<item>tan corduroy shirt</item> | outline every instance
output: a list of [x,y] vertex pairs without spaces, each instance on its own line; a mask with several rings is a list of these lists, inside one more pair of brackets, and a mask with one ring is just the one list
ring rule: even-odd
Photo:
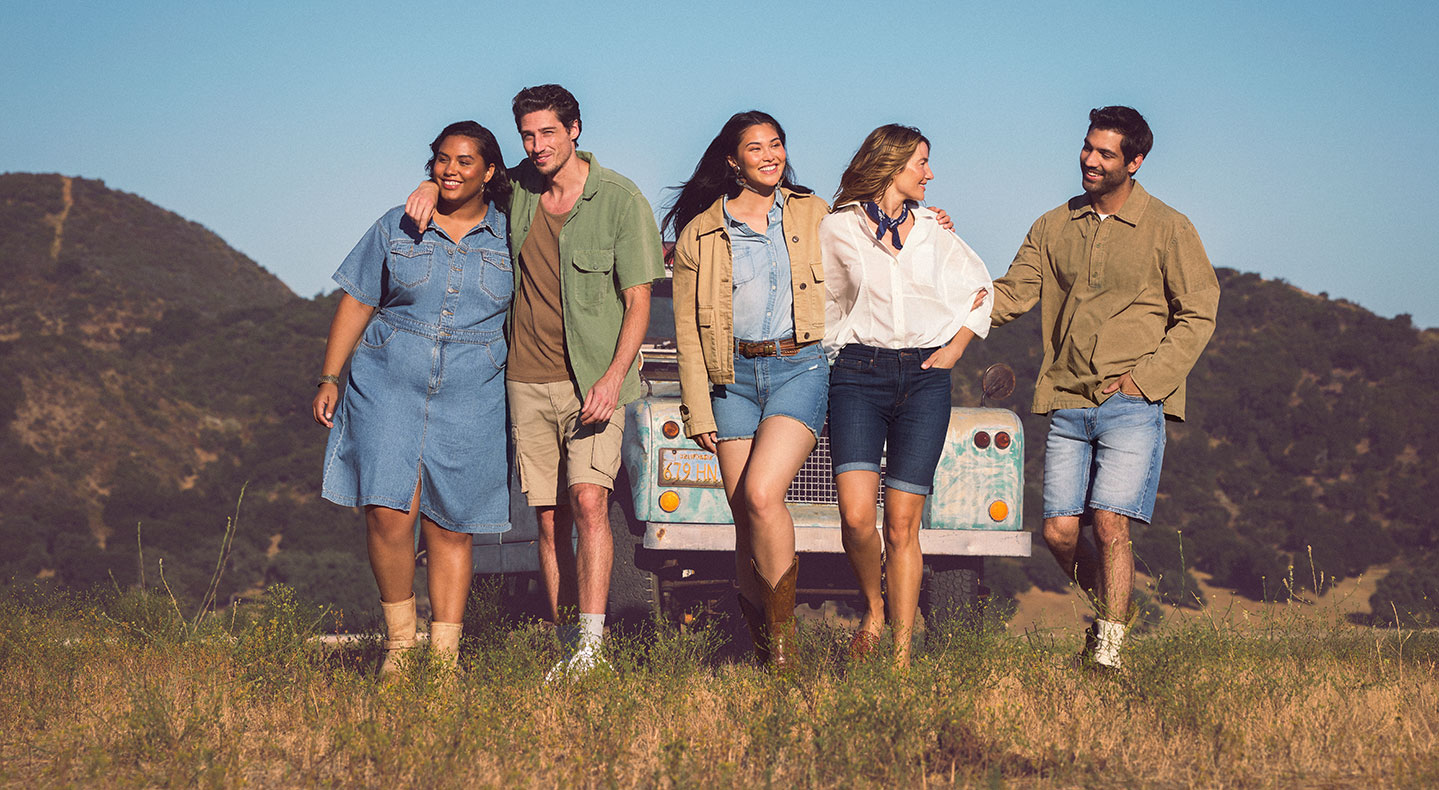
[[1033,225],[1006,275],[994,282],[993,326],[1000,326],[1041,303],[1044,352],[1032,409],[1041,414],[1055,409],[1094,407],[1108,398],[1101,390],[1127,371],[1147,399],[1163,402],[1166,416],[1182,421],[1185,411],[1185,379],[1214,331],[1219,295],[1217,278],[1194,227],[1185,216],[1150,195],[1138,182],[1120,210],[1103,221],[1083,194],[1044,214]]

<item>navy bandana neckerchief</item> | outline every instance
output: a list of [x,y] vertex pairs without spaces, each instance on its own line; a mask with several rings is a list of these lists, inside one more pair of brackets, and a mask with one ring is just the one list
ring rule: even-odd
[[876,240],[881,240],[886,232],[891,232],[892,246],[897,250],[902,249],[899,234],[899,227],[908,219],[910,211],[907,202],[903,206],[902,211],[898,218],[891,218],[885,214],[874,201],[863,201],[862,206],[869,218],[877,224]]

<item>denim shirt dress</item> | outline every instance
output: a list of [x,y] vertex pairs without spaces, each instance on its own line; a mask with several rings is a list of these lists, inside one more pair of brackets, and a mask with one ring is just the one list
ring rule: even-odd
[[502,326],[513,295],[513,270],[506,241],[507,217],[491,202],[484,220],[456,242],[433,224],[421,235],[399,206],[378,219],[332,277],[353,298],[376,309],[352,356],[346,389],[334,417],[326,451],[322,497],[343,506],[376,505],[408,511],[419,478],[421,514],[448,530],[472,533],[505,531],[510,527],[504,370],[508,352]]

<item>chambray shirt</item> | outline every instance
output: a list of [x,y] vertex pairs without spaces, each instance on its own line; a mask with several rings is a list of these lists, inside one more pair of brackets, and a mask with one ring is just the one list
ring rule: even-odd
[[794,334],[793,299],[790,261],[782,224],[783,195],[776,189],[774,203],[768,213],[766,230],[762,235],[731,216],[725,199],[724,212],[733,263],[733,336],[742,340],[773,340],[788,337]]

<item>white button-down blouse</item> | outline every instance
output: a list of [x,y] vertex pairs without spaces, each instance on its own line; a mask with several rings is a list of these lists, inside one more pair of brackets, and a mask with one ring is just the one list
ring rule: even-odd
[[[849,342],[884,348],[927,348],[945,345],[966,325],[980,338],[987,337],[994,291],[987,269],[977,254],[957,235],[941,228],[932,210],[911,206],[915,222],[902,249],[897,254],[875,237],[858,202],[842,205],[820,222],[819,234],[827,291],[824,346],[831,359]],[[982,288],[988,292],[980,307],[971,310],[975,295]]]

